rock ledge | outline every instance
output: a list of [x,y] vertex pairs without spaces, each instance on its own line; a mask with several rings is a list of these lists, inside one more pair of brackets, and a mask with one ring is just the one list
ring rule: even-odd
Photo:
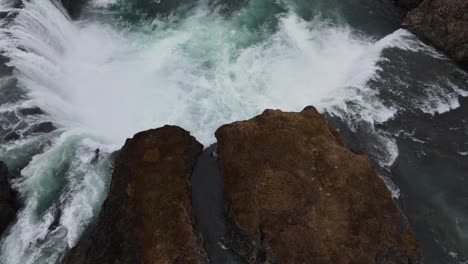
[[348,149],[317,111],[312,107],[308,107],[299,113],[289,113],[276,110],[267,110],[262,114],[252,119],[223,126],[216,133],[221,169],[225,179],[225,206],[245,238],[243,243],[232,242],[233,249],[249,263],[382,263],[388,264],[393,263],[420,263],[421,253],[408,223],[393,200],[383,181],[376,173],[366,155],[355,153]]

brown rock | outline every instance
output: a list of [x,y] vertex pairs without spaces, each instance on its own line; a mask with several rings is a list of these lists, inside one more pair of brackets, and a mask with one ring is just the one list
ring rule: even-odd
[[468,0],[425,0],[415,9],[409,12],[402,26],[410,30],[423,40],[427,42],[446,53],[455,60],[468,68]]
[[136,134],[132,139],[127,140],[117,159],[108,196],[103,206],[97,223],[72,251],[64,263],[90,264],[163,263],[205,263],[205,257],[199,245],[199,240],[192,227],[189,176],[197,156],[201,153],[203,146],[199,143],[186,131],[181,128],[170,126],[165,127]]
[[[250,245],[236,248],[236,243],[232,243],[233,248],[250,263],[361,263],[420,263],[420,252],[408,222],[392,199],[390,194],[383,181],[376,173],[366,155],[355,153],[348,149],[317,111],[312,106],[299,113],[289,113],[276,110],[266,110],[263,114],[252,119],[223,126],[216,133],[221,169],[225,178],[225,205],[235,223],[248,239]],[[250,252],[244,252],[245,248],[251,248]]]

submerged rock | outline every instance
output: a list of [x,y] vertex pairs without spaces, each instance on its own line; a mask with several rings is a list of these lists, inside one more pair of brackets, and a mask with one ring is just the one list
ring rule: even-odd
[[133,138],[127,140],[116,161],[108,196],[103,205],[98,221],[71,252],[64,263],[73,264],[99,263],[103,264],[126,263],[202,263],[206,262],[204,253],[200,246],[200,242],[192,227],[189,177],[197,157],[202,152],[203,146],[185,130],[172,126],[165,127],[136,134]]
[[[7,65],[8,61],[9,63],[9,58],[1,54],[0,55],[0,78],[3,77],[7,76],[12,75],[13,71],[13,69],[12,67]],[[0,15],[0,19],[4,19],[1,17]]]
[[16,207],[15,203],[14,194],[10,186],[9,181],[9,172],[6,164],[0,161],[0,220],[0,237],[2,234],[10,224],[14,220],[16,216]]
[[460,63],[465,67],[468,67],[468,0],[425,0],[415,9],[409,12],[402,26],[410,30],[424,41],[429,43],[439,49],[445,52],[456,61]]
[[21,136],[16,132],[14,131],[12,131],[8,133],[3,137],[3,141],[7,142],[12,141],[18,140]]
[[216,133],[221,169],[224,176],[225,205],[241,234],[241,242],[232,241],[231,247],[249,263],[409,263],[420,263],[421,253],[409,224],[393,200],[383,181],[376,173],[366,155],[355,153],[348,149],[315,108],[308,107],[299,113],[289,113],[276,110],[266,110],[263,114],[252,119],[223,126]]
[[45,122],[41,123],[34,125],[26,131],[24,133],[25,136],[33,134],[42,133],[49,133],[57,129],[55,125],[51,122]]
[[38,107],[32,107],[28,108],[23,108],[18,111],[21,115],[26,116],[36,115],[40,115],[44,114],[43,110]]

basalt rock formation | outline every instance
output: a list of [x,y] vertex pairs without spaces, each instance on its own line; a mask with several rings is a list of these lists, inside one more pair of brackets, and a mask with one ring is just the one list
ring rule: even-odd
[[468,0],[425,0],[416,8],[409,12],[402,26],[410,30],[424,41],[443,51],[466,68],[468,68]]
[[7,167],[4,163],[0,161],[0,220],[0,237],[6,229],[15,218],[16,214],[16,207],[15,203],[14,194],[10,186],[9,181],[9,172]]
[[203,146],[199,143],[186,131],[181,128],[170,126],[165,127],[136,134],[133,138],[127,140],[116,161],[108,196],[103,205],[98,221],[71,252],[64,263],[73,264],[157,263],[206,263],[206,258],[200,246],[200,240],[194,231],[192,225],[189,177],[197,156],[202,152]]
[[224,176],[225,205],[243,240],[241,243],[231,242],[232,249],[244,258],[247,263],[314,263],[318,264],[347,263],[379,263],[383,264],[420,263],[421,253],[408,223],[393,200],[383,181],[376,173],[366,155],[353,152],[345,146],[339,137],[313,107],[308,107],[299,113],[289,113],[276,110],[268,110],[253,119],[222,126],[216,133],[221,170]]

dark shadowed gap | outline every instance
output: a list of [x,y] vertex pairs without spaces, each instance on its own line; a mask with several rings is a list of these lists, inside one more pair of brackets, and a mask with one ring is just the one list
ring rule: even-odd
[[193,214],[195,219],[196,227],[203,237],[204,246],[206,250],[211,263],[221,263],[226,264],[233,263],[245,263],[242,259],[231,250],[224,238],[228,230],[226,220],[226,215],[224,207],[223,184],[223,178],[221,174],[217,156],[216,155],[216,143],[205,150],[199,157],[191,176],[192,190],[192,198]]

